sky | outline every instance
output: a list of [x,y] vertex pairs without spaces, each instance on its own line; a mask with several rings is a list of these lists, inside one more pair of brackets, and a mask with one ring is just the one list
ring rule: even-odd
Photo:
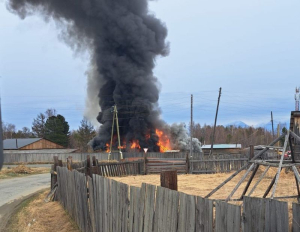
[[[290,113],[295,107],[294,97],[295,87],[300,85],[299,79],[300,75],[300,36],[299,15],[300,2],[295,0],[278,1],[260,0],[245,1],[233,0],[223,1],[185,0],[159,0],[149,2],[150,11],[163,21],[169,30],[167,40],[170,44],[170,53],[168,57],[157,58],[154,72],[159,81],[161,92],[159,102],[162,113],[162,119],[169,123],[190,122],[190,97],[193,93],[194,105],[193,117],[196,123],[212,125],[215,117],[219,88],[222,87],[218,120],[218,124],[226,125],[236,121],[241,121],[254,126],[270,122],[270,112],[273,111],[274,123],[289,122]],[[20,129],[25,126],[30,127],[34,118],[48,108],[54,108],[67,119],[72,129],[77,129],[84,114],[87,83],[86,77],[89,61],[89,53],[74,53],[60,38],[60,31],[53,20],[46,22],[38,14],[22,19],[6,10],[6,0],[0,0],[0,81],[3,121],[9,123],[13,123]]]

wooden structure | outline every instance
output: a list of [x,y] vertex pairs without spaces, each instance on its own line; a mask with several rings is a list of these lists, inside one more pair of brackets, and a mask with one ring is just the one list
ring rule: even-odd
[[160,173],[160,177],[161,187],[167,188],[173,190],[178,190],[177,177],[177,172],[176,170],[174,171],[163,171]]
[[64,147],[58,144],[43,138],[19,138],[17,139],[7,139],[3,141],[4,145],[4,150],[32,150],[51,149],[64,149]]
[[246,164],[248,163],[249,159],[248,155],[243,155],[239,154],[233,155],[220,154],[218,155],[205,156],[200,160],[194,159],[190,159],[189,162],[189,173],[194,174],[205,174],[220,173],[224,173],[238,170]]
[[[213,154],[238,154],[240,153],[242,149],[241,144],[214,144],[213,147]],[[205,156],[207,156],[211,154],[212,149],[211,146],[213,145],[202,145],[202,147],[201,148],[204,155]]]
[[[272,200],[275,196],[276,188],[279,180],[279,176],[281,171],[286,168],[291,168],[295,176],[294,184],[297,189],[298,194],[295,196],[280,196],[280,198],[296,198],[300,201],[300,189],[299,191],[300,176],[297,168],[300,166],[299,160],[296,160],[294,150],[295,145],[292,141],[300,142],[300,137],[292,131],[288,130],[287,134],[283,135],[276,139],[268,146],[267,146],[261,151],[257,154],[246,164],[234,173],[222,183],[209,193],[206,198],[210,197],[222,187],[231,180],[239,173],[244,170],[247,170],[240,180],[233,189],[225,200],[228,201],[234,200],[236,201],[243,200],[245,196],[251,196],[255,189],[264,177],[268,171],[270,167],[276,167],[277,171],[273,179],[262,197],[266,198],[271,191],[270,197]],[[274,148],[274,146],[283,136],[285,140],[282,153],[280,160],[264,160],[258,159],[270,148]],[[267,167],[256,183],[250,191],[248,191],[251,183],[253,180],[256,173],[260,166],[264,166]],[[232,199],[234,194],[246,178],[251,172],[250,178],[249,178],[240,198]],[[287,149],[288,142],[291,150],[291,160],[284,160],[284,155]]]
[[[160,231],[181,232],[191,231],[208,232],[221,232],[226,231],[235,232],[246,231],[244,232],[257,231],[278,231],[285,232],[289,231],[288,208],[287,203],[271,199],[244,197],[243,202],[243,210],[241,206],[217,200],[212,200],[171,190],[166,188],[151,185],[143,183],[140,187],[135,187],[107,178],[97,175],[92,175],[92,178],[76,171],[69,171],[65,168],[57,167],[58,180],[57,197],[60,202],[77,224],[81,231],[108,232],[114,231],[147,232],[156,232]],[[300,204],[293,203],[293,208],[291,224],[293,231],[299,231],[300,217]]]

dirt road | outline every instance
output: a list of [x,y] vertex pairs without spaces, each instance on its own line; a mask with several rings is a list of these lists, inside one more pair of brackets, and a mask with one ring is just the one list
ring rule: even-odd
[[45,174],[31,175],[27,177],[23,177],[10,179],[0,180],[0,230],[1,232],[1,227],[5,224],[10,215],[14,210],[18,204],[21,200],[38,191],[42,189],[49,188],[50,186],[50,173]]

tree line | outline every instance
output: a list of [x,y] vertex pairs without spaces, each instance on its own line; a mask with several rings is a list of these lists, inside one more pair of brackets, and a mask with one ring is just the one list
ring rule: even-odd
[[[251,145],[264,145],[268,144],[274,140],[277,135],[275,134],[273,138],[272,132],[262,127],[255,128],[251,126],[249,127],[240,127],[232,125],[226,126],[218,125],[215,130],[215,135],[214,144],[241,144],[243,148],[248,147]],[[213,131],[213,126],[207,125],[205,123],[202,127],[199,123],[193,123],[193,137],[198,138],[202,144],[211,144]],[[281,133],[285,133],[286,129],[287,128],[283,127]]]
[[89,121],[85,118],[81,120],[79,128],[71,131],[68,123],[65,119],[65,117],[60,114],[57,114],[55,109],[47,109],[44,113],[40,113],[33,120],[31,128],[25,127],[24,126],[21,130],[17,130],[15,124],[7,123],[3,122],[2,126],[3,128],[3,139],[30,138],[44,138],[63,146],[66,148],[75,148],[82,152],[86,152],[89,150],[88,143],[96,134],[96,132],[94,128]]
[[[88,152],[89,150],[88,142],[96,136],[96,131],[89,121],[84,118],[81,120],[80,125],[77,130],[70,131],[70,128],[68,123],[62,115],[57,113],[55,109],[47,109],[44,113],[40,113],[33,120],[31,128],[24,127],[20,130],[16,130],[16,125],[9,123],[3,123],[3,139],[16,138],[44,138],[68,148],[75,148],[82,152]],[[243,148],[248,147],[251,145],[263,145],[268,144],[274,139],[272,133],[267,129],[260,127],[256,128],[252,127],[240,127],[232,125],[228,126],[220,125],[216,127],[214,144],[241,144]],[[193,137],[198,139],[203,144],[211,144],[212,140],[213,126],[204,124],[202,127],[199,123],[193,123]],[[286,129],[284,127],[281,132],[284,133]]]

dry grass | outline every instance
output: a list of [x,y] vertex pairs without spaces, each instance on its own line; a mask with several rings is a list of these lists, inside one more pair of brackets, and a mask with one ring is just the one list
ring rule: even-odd
[[44,200],[49,190],[40,194],[36,197],[24,203],[24,204],[16,214],[12,216],[12,218],[9,223],[8,227],[5,231],[18,232],[51,232],[55,231],[68,232],[79,232],[79,230],[75,224],[68,215],[59,203],[60,202],[51,202],[45,203]]
[[29,175],[36,174],[48,173],[50,172],[50,168],[41,167],[37,168],[30,168],[24,165],[18,165],[18,166],[11,169],[5,169],[0,171],[0,179],[4,179],[16,177],[20,177]]
[[[199,196],[203,197],[229,177],[233,173],[219,173],[217,174],[206,174],[192,175],[188,174],[178,175],[178,191],[193,195]],[[292,172],[286,173],[283,170],[280,175],[279,182],[277,186],[276,192],[275,196],[297,195],[297,193],[294,176]],[[113,177],[111,178],[129,185],[140,187],[142,183],[146,183],[154,185],[160,185],[160,175],[139,175],[141,176],[118,177]],[[235,177],[212,196],[213,199],[222,199],[226,198],[244,174],[245,172],[244,170]],[[262,197],[273,178],[276,173],[277,169],[275,168],[270,168],[268,172],[264,178],[260,183],[254,192],[251,196]],[[239,198],[245,186],[250,175],[249,175],[232,198]],[[264,167],[259,169],[255,176],[254,180],[252,182],[248,191],[252,188],[263,172],[264,171]]]

